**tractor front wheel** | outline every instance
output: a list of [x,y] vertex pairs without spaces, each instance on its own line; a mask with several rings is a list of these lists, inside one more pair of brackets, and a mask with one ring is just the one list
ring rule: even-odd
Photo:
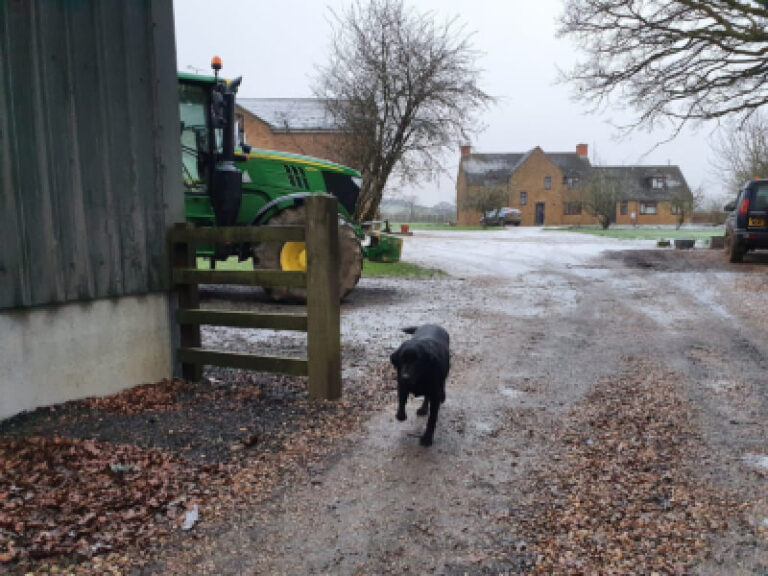
[[[362,248],[353,226],[340,218],[338,227],[339,245],[339,290],[341,299],[345,298],[356,286],[360,278],[362,270]],[[306,271],[306,247],[304,242],[265,242],[253,249],[254,267],[265,269],[293,271]],[[306,221],[306,212],[303,206],[284,210],[269,220],[268,225],[278,226],[293,225],[303,225]],[[272,299],[278,301],[306,302],[306,288],[270,287],[265,289]]]

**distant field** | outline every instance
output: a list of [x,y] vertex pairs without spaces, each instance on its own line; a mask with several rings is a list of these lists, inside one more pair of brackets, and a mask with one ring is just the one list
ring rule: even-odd
[[686,228],[677,230],[672,228],[647,228],[643,227],[631,228],[611,228],[604,230],[598,227],[566,227],[564,228],[548,228],[546,230],[574,232],[627,240],[693,239],[699,241],[708,240],[712,236],[724,235],[724,227]]

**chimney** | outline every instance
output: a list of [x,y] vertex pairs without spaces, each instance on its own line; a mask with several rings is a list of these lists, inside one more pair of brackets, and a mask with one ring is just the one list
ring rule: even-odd
[[462,157],[470,154],[471,152],[471,145],[469,144],[462,144],[461,146],[460,144],[460,149],[461,155]]
[[579,157],[585,159],[588,157],[588,145],[584,143],[581,143],[576,145],[576,152]]

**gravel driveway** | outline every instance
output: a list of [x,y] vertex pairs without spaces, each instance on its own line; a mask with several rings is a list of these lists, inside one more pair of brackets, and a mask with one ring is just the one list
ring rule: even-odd
[[[387,403],[315,469],[297,475],[294,483],[252,509],[232,511],[232,525],[168,555],[148,573],[243,574],[764,574],[768,573],[768,437],[766,377],[768,286],[764,261],[730,266],[721,253],[702,249],[687,252],[654,248],[652,242],[620,242],[584,235],[525,228],[479,232],[418,232],[405,240],[403,260],[445,270],[450,276],[427,279],[364,279],[343,307],[344,379],[370,379],[368,386],[389,391]],[[405,424],[395,421],[394,371],[386,368],[389,354],[404,337],[399,328],[424,322],[442,323],[452,335],[452,369],[432,448],[417,444],[424,422],[410,402]],[[212,341],[229,335],[212,331],[205,336]]]
[[[17,573],[176,575],[591,574],[768,575],[768,394],[767,390],[768,258],[749,256],[743,265],[730,265],[720,251],[656,249],[652,242],[619,242],[586,235],[527,228],[488,231],[417,233],[405,239],[403,260],[448,272],[425,279],[365,278],[342,307],[343,400],[335,402],[310,402],[302,379],[209,368],[206,381],[153,383],[113,396],[45,408],[0,423],[0,461],[6,484],[0,486],[0,568]],[[433,445],[426,449],[417,442],[425,424],[411,401],[406,422],[397,422],[394,372],[388,356],[404,338],[403,327],[428,322],[443,324],[451,334],[452,365]],[[206,346],[284,354],[303,354],[305,335],[208,327],[203,335]],[[258,290],[214,287],[203,294],[206,307],[246,309],[272,307]],[[192,509],[196,521],[182,530]]]

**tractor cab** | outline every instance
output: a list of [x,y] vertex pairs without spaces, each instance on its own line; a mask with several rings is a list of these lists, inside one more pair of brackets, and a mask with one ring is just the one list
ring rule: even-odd
[[183,179],[187,204],[210,207],[214,214],[192,211],[192,219],[196,224],[226,226],[235,225],[242,198],[242,173],[235,164],[237,158],[234,151],[234,122],[235,94],[241,81],[240,77],[230,81],[219,78],[218,73],[221,68],[221,60],[215,56],[211,63],[215,76],[202,76],[187,74],[179,74],[179,100]]

